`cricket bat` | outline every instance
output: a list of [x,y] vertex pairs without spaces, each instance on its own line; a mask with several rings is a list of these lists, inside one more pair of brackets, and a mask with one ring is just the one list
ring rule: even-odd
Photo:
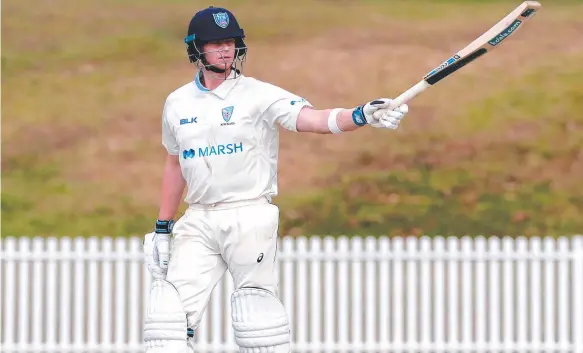
[[536,1],[525,1],[516,8],[505,17],[483,34],[461,50],[424,76],[422,80],[395,98],[387,110],[391,110],[398,106],[407,102],[419,94],[473,61],[500,46],[502,42],[515,33],[528,19],[532,18],[541,7],[540,3]]

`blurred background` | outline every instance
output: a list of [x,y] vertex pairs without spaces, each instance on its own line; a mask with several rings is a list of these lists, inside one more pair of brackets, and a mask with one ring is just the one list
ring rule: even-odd
[[[150,231],[157,214],[164,153],[160,140],[160,118],[164,100],[171,91],[193,79],[195,71],[186,56],[183,40],[191,16],[200,8],[211,5],[228,7],[235,13],[246,32],[249,51],[244,73],[280,86],[310,100],[318,108],[351,107],[375,98],[396,96],[437,65],[470,42],[518,5],[520,1],[451,1],[431,0],[395,1],[301,0],[293,1],[92,0],[11,0],[2,2],[2,235],[139,235]],[[397,132],[366,129],[337,136],[299,135],[282,130],[280,169],[280,196],[274,200],[282,209],[282,234],[356,234],[417,235],[421,234],[554,235],[580,233],[583,223],[583,40],[583,1],[544,0],[542,12],[502,46],[410,102],[410,114]]]

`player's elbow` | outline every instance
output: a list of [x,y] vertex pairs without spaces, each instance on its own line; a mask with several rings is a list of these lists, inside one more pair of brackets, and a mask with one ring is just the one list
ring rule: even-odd
[[306,107],[301,110],[296,123],[296,128],[298,132],[308,132],[320,134],[329,134],[331,133],[328,127],[328,123],[327,122],[329,111],[325,110],[317,110],[307,107]]

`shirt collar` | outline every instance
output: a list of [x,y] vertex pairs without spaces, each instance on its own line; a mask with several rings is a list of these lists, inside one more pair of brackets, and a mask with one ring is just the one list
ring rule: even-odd
[[195,77],[194,82],[198,90],[205,93],[208,92],[212,93],[222,99],[226,99],[229,93],[237,84],[242,76],[240,73],[237,78],[233,78],[236,72],[232,71],[228,79],[227,79],[216,88],[212,91],[205,87],[203,85],[200,80],[201,71],[198,71]]

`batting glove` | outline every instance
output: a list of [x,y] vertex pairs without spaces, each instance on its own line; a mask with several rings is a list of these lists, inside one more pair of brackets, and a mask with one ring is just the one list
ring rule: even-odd
[[165,279],[167,272],[170,255],[170,236],[174,222],[172,220],[168,221],[159,221],[156,222],[156,227],[155,232],[148,233],[144,237],[143,247],[146,260],[146,263],[151,274],[156,279]]
[[408,105],[403,104],[396,108],[389,110],[388,108],[392,101],[392,99],[386,98],[381,98],[360,106],[356,107],[353,112],[353,120],[355,124],[360,126],[368,124],[373,127],[378,128],[384,128],[396,130],[399,126],[402,120],[408,112]]

